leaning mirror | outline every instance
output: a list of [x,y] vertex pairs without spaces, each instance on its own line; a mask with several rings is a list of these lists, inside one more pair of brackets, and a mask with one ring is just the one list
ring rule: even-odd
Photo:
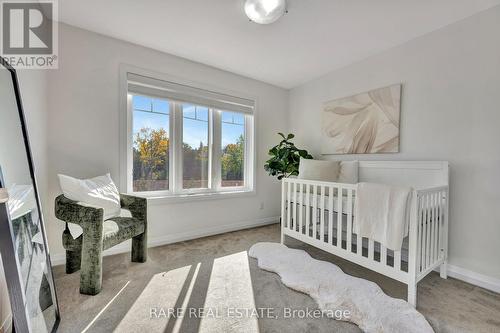
[[59,313],[51,266],[40,203],[33,165],[16,72],[0,57],[0,245],[1,257],[8,289],[15,332],[54,332],[59,322]]

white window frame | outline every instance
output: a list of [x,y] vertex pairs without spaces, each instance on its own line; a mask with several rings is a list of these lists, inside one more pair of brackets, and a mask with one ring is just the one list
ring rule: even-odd
[[[120,68],[120,95],[122,108],[124,115],[120,117],[122,131],[120,139],[121,150],[120,183],[121,189],[125,188],[127,193],[158,199],[195,199],[215,198],[251,194],[255,194],[255,167],[256,163],[255,148],[255,99],[248,96],[236,94],[232,92],[218,90],[218,93],[228,96],[246,96],[233,98],[244,98],[253,100],[253,114],[244,114],[245,119],[244,176],[244,187],[222,187],[221,180],[221,159],[214,156],[222,156],[221,133],[221,112],[225,111],[229,112],[242,113],[231,109],[221,111],[217,108],[208,106],[209,110],[209,171],[209,189],[182,189],[182,173],[183,169],[182,160],[183,124],[182,103],[204,106],[203,104],[186,100],[182,101],[176,101],[171,98],[141,92],[135,94],[166,100],[170,102],[169,123],[169,138],[170,142],[169,157],[169,190],[157,191],[134,192],[132,179],[133,157],[132,149],[133,141],[133,112],[132,99],[133,93],[129,93],[127,73],[133,73],[139,75],[146,75],[151,78],[172,82],[172,78],[163,74],[147,72],[123,64]],[[199,84],[190,84],[191,89],[204,89],[212,94],[216,94],[214,88]],[[177,79],[180,85],[187,82]]]

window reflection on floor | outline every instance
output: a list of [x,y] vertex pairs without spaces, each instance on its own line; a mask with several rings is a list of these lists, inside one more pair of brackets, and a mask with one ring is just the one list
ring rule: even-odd
[[179,296],[192,267],[190,266],[185,266],[180,268],[154,275],[145,288],[115,330],[115,332],[164,332],[170,320],[176,319],[163,316],[151,316],[151,313],[161,313],[170,309],[174,309],[178,301]]
[[114,332],[182,332],[186,331],[205,332],[229,332],[234,331],[259,332],[257,317],[248,316],[238,317],[231,315],[228,309],[255,309],[255,303],[247,251],[237,253],[160,273],[154,275],[117,327]]
[[207,316],[201,319],[200,332],[259,332],[257,317],[243,315],[242,317],[231,315],[233,309],[238,309],[243,311],[256,309],[255,304],[247,252],[241,252],[215,259],[213,265],[204,308],[207,309],[217,309],[217,313],[222,315],[222,318]]

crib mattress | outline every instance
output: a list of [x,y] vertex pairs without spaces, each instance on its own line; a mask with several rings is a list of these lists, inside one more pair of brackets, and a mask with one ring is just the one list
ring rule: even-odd
[[[316,197],[316,204],[318,209],[322,208],[321,203],[321,195],[317,194],[309,194],[309,203],[307,203],[307,194],[303,193],[296,193],[296,198],[292,192],[291,197],[291,203],[296,202],[297,206],[303,203],[304,207],[309,205],[311,208]],[[342,214],[349,214],[348,201],[347,196],[342,196]],[[339,203],[338,200],[338,196],[333,196],[333,208],[334,212],[338,212],[338,207]],[[325,195],[324,200],[324,209],[329,210],[330,201],[329,196]],[[351,212],[354,217],[354,196],[352,202],[352,207]]]
[[[403,240],[401,251],[401,257],[403,263],[408,261],[409,238],[407,235]],[[346,225],[346,221],[343,221],[342,232],[342,240],[343,244],[342,247],[346,248],[347,233],[346,231],[347,227]],[[336,245],[337,239],[337,231],[336,220],[332,227],[332,235],[333,241]],[[361,246],[363,251],[368,251],[368,239],[364,238],[363,237]],[[380,256],[380,243],[376,242],[374,244],[374,250],[375,256]],[[357,248],[357,237],[353,232],[351,240],[352,248],[355,249]],[[319,222],[317,225],[316,238],[321,240]],[[323,239],[327,242],[328,238],[327,225],[325,231],[323,235]],[[387,256],[392,258],[394,254],[391,250],[387,250]],[[312,224],[309,227],[309,236],[312,237],[313,231]],[[304,225],[302,228],[302,234],[306,234],[306,228]]]
[[[297,205],[303,204],[305,210],[306,206],[313,207],[313,202],[316,197],[316,206],[318,209],[322,208],[321,203],[321,195],[309,193],[309,204],[307,201],[307,193],[297,193],[295,198],[294,193],[291,193],[291,201],[292,203],[296,202]],[[342,213],[347,215],[349,212],[348,201],[347,196],[342,196]],[[333,210],[336,214],[338,211],[338,196],[333,196]],[[324,199],[324,208],[327,212],[329,209],[329,196],[325,194]],[[351,210],[353,217],[355,214],[355,196],[353,196],[352,201],[352,210]],[[427,208],[425,209],[429,210],[433,210],[438,205],[433,205],[431,202]]]

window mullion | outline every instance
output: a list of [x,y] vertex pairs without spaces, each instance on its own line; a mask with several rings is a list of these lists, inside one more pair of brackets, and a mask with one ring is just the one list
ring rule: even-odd
[[178,193],[182,191],[183,186],[182,182],[183,176],[183,164],[182,160],[183,156],[182,151],[183,129],[183,123],[182,106],[179,102],[174,102],[174,130],[173,134],[174,140],[174,177],[173,192]]
[[214,190],[215,188],[213,173],[214,171],[213,159],[214,161],[213,154],[213,118],[214,110],[209,108],[208,115],[208,167],[207,180],[208,182],[207,186],[209,190]]
[[133,159],[134,149],[133,120],[133,108],[132,110],[133,97],[131,94],[127,94],[127,153],[127,157],[126,164],[127,162],[126,171],[126,187],[125,191],[128,193],[133,193]]
[[245,118],[244,141],[244,187],[249,188],[253,188],[252,184],[254,184],[253,174],[254,166],[254,131],[253,133],[254,126],[253,122],[254,118],[250,116],[246,115]]
[[168,183],[169,181],[169,191],[174,193],[175,187],[175,147],[175,140],[174,136],[175,130],[175,122],[174,124],[175,116],[175,108],[174,110],[175,105],[173,102],[169,102],[169,145],[168,149],[169,161],[168,165],[169,171],[168,177],[169,175]]
[[221,158],[222,154],[221,143],[221,111],[217,110],[212,110],[212,131],[213,135],[212,150],[212,185],[215,190],[218,191],[221,189]]

